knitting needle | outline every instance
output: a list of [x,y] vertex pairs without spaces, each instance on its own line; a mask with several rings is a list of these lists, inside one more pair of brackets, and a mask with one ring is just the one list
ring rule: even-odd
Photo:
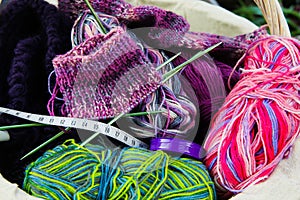
[[[57,138],[64,134],[64,131],[62,131],[60,132],[34,149],[21,158],[21,160],[29,156],[37,151],[48,144],[53,141]],[[120,117],[128,115],[129,116],[139,116],[143,115],[141,114],[142,112],[138,113],[131,113],[125,114],[123,113],[118,116],[110,122],[108,123],[110,124],[114,123],[116,118],[119,119]],[[168,64],[173,61],[176,57],[177,57],[182,53],[177,53],[176,55],[166,61],[156,68],[158,70],[162,68],[164,66]],[[153,111],[151,112],[143,112],[143,114],[147,115],[153,113],[155,114],[162,111]],[[98,134],[95,136],[92,135],[93,138],[97,136]]]
[[71,128],[68,127],[64,130],[59,132],[59,133],[52,137],[48,140],[37,147],[22,157],[20,160],[22,160],[34,153],[38,151],[39,150],[53,141],[62,135],[66,132],[70,130]]
[[158,71],[166,65],[170,63],[171,62],[180,55],[181,55],[181,52],[178,53],[166,61],[156,68],[157,72]]
[[[67,127],[64,131],[61,131],[54,136],[49,139],[40,145],[29,152],[20,159],[21,160],[22,160],[38,151],[39,150],[53,141],[61,136],[66,132],[70,130],[71,128]],[[150,111],[148,112],[144,112],[128,113],[124,115],[124,117],[128,117],[139,116],[145,115],[154,114],[162,113],[164,111]],[[12,125],[14,126],[25,127],[29,127],[28,124],[24,124],[20,125]],[[46,124],[34,124],[34,126],[40,125],[43,126],[43,125],[46,126]],[[0,127],[0,130],[5,130],[4,128]],[[11,128],[13,127],[11,126],[5,126]],[[115,122],[113,121],[109,122],[111,123]],[[120,116],[118,119],[121,117],[123,117],[123,116]]]
[[208,48],[203,51],[201,51],[196,54],[188,60],[184,62],[178,66],[168,72],[163,75],[163,79],[162,83],[165,83],[167,81],[177,73],[181,70],[182,70],[183,67],[189,64],[205,54],[212,50],[221,44],[223,42],[220,42]]
[[84,0],[90,10],[97,22],[101,29],[103,33],[107,33],[107,32],[101,21],[99,17],[93,8],[88,0]]
[[2,126],[0,127],[0,131],[5,130],[19,128],[31,127],[46,126],[46,124],[35,123],[32,123],[28,124],[22,124],[16,125]]
[[[210,47],[203,51],[201,51],[196,54],[188,60],[178,66],[170,71],[163,75],[163,79],[162,83],[164,83],[172,77],[177,73],[185,66],[190,63],[199,58],[205,54],[212,50],[221,44],[223,42],[220,42]],[[84,146],[89,142],[99,135],[102,132],[97,132],[91,136],[80,145],[80,146]],[[108,127],[109,126],[115,122],[121,117],[125,114],[123,113],[122,113],[108,123]],[[164,63],[168,63],[171,62],[169,58],[168,62],[162,63],[165,65],[167,64]],[[178,53],[177,56],[179,56]],[[173,59],[175,59],[174,56]],[[159,66],[160,68],[162,67],[160,66]]]
[[[35,123],[30,123],[26,124],[11,125],[5,126],[0,126],[0,131],[6,130],[13,129],[21,128],[32,127],[47,126],[49,124]],[[124,118],[125,117],[130,117],[139,116],[155,114],[161,113],[164,111],[150,111],[148,112],[143,112],[129,113],[125,114]]]
[[[221,42],[205,50],[198,53],[188,60],[172,70],[171,70],[173,73],[166,76],[167,81],[168,80],[184,67],[184,66],[188,64],[212,50],[214,48],[221,44]],[[52,138],[51,138],[31,151],[21,158],[21,160],[29,156],[37,151],[41,148],[53,141],[57,138],[64,134],[64,131],[60,132]],[[155,69],[157,70],[161,69],[164,66],[168,64],[173,61],[173,60],[177,57],[182,53],[179,53],[174,56],[170,58],[170,59],[163,63]],[[89,138],[80,145],[83,146],[96,137],[101,133],[95,133]],[[109,125],[113,124],[113,123],[126,114],[122,113],[120,115],[116,117],[111,121],[107,124]],[[132,112],[131,114],[130,112],[129,115],[133,116]],[[144,114],[148,113],[149,115],[149,112],[147,112]],[[173,70],[176,69],[175,71]]]
[[165,112],[163,111],[160,110],[156,111],[149,111],[143,112],[129,113],[125,114],[125,117],[130,117],[141,116],[146,115],[157,114]]

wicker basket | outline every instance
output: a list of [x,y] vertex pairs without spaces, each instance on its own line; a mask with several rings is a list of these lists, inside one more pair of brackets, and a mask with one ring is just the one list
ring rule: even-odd
[[[280,36],[291,37],[291,36],[287,22],[283,14],[283,12],[278,1],[276,0],[253,0],[261,10],[268,25],[270,30],[271,34]],[[6,197],[8,199],[24,200],[22,199],[35,200],[39,198],[32,197],[22,191],[22,190],[18,189],[16,185],[8,182],[3,181],[2,184],[0,180],[0,200],[1,198],[1,191],[8,190],[13,190],[11,193],[12,197]],[[155,6],[155,1],[152,1],[138,0],[129,0],[127,1],[136,5],[139,4],[151,4]],[[244,27],[249,26],[253,29],[254,25],[245,21],[241,17],[241,23],[245,22]],[[57,6],[57,0],[49,0],[47,1]],[[237,199],[242,200],[244,197],[239,198],[239,194],[231,199]],[[255,196],[251,196],[252,199],[256,199]],[[162,0],[165,4],[166,0]],[[226,12],[225,10],[221,10],[222,12]],[[207,31],[206,29],[201,31]],[[238,31],[236,34],[240,34]],[[168,3],[170,4],[170,2],[166,2]],[[1,173],[0,178],[1,180]],[[232,16],[235,17],[237,16]]]
[[254,0],[254,1],[260,9],[261,10],[266,21],[270,29],[270,34],[275,35],[287,37],[291,37],[291,36],[287,22],[284,15],[281,7],[278,1],[279,0]]

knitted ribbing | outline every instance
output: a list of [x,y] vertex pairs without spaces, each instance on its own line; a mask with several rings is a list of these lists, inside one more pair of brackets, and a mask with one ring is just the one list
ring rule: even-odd
[[[139,6],[134,6],[122,0],[89,0],[95,10],[106,14],[114,16],[123,24],[134,31],[137,36],[153,48],[167,49],[165,48],[178,48],[176,47],[187,49],[202,50],[220,42],[224,42],[210,53],[214,58],[214,59],[222,62],[230,66],[234,66],[239,59],[245,52],[249,44],[259,39],[268,33],[265,26],[264,26],[250,33],[244,34],[234,37],[230,37],[207,33],[199,33],[189,31],[189,24],[183,17],[169,11],[153,6],[147,6],[143,5]],[[58,0],[59,4],[58,5],[60,10],[70,16],[74,20],[78,17],[81,12],[88,9],[84,1],[85,0]],[[144,29],[138,29],[142,27]]]
[[[242,56],[252,42],[259,39],[267,34],[266,27],[262,27],[250,33],[233,37],[228,37],[214,34],[190,32],[182,28],[185,26],[162,26],[149,23],[149,21],[143,22],[148,16],[149,11],[147,9],[143,10],[144,7],[133,7],[133,6],[121,1],[117,1],[112,5],[113,9],[106,4],[108,1],[91,0],[91,2],[96,11],[106,12],[113,15],[122,22],[126,22],[133,32],[141,39],[153,48],[170,49],[170,52],[185,52],[187,58],[197,51],[205,49],[222,41],[222,44],[210,52],[223,79],[226,91],[229,92],[230,90],[239,79],[239,75],[238,71],[232,71],[232,68]],[[201,65],[197,65],[196,63],[192,63],[183,69],[183,74],[186,78],[194,83],[198,82],[200,85],[194,84],[194,89],[197,95],[199,102],[201,121],[198,134],[200,138],[198,141],[202,141],[207,131],[212,114],[210,113],[215,113],[218,106],[216,105],[221,105],[224,99],[222,98],[211,98],[206,84],[202,84],[203,78],[193,74],[193,71],[201,69]],[[60,0],[60,9],[69,14],[75,16],[79,14],[79,12],[87,8],[82,1],[68,1]],[[158,32],[162,31],[158,28],[166,28],[170,28],[164,31],[170,31],[168,35],[168,39],[172,38],[172,42],[165,42],[164,39],[157,37],[152,37],[154,29]],[[162,17],[161,19],[158,14],[153,18],[156,20],[160,20],[160,24],[166,24],[178,21],[182,18],[173,13],[172,20]],[[131,9],[137,9],[146,16],[143,18],[136,17],[133,24],[131,16],[136,15],[133,11],[130,16],[125,14]],[[180,64],[185,60],[181,58],[177,58],[174,62],[175,66]],[[148,7],[154,13],[161,9],[154,7]],[[230,88],[226,85],[232,72],[232,75],[230,79]],[[138,29],[133,29],[141,27],[141,26],[149,28]],[[212,111],[212,105],[214,105],[214,109]],[[152,28],[147,27],[152,26]],[[186,54],[187,52],[191,54]]]
[[131,110],[144,98],[159,87],[161,78],[155,69],[136,42],[121,28],[118,27],[113,29],[106,35],[99,34],[88,39],[65,54],[56,57],[53,61],[57,78],[57,83],[64,98],[64,102],[66,111],[69,116],[74,117],[98,119],[104,119],[108,117],[112,117]]

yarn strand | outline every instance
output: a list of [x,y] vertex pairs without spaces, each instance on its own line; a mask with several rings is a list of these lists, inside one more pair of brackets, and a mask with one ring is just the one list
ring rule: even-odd
[[241,192],[250,185],[254,184],[267,179],[277,166],[281,159],[287,156],[295,140],[299,136],[300,130],[300,100],[299,96],[300,82],[299,78],[300,66],[300,42],[294,39],[275,36],[268,36],[252,44],[244,57],[245,66],[242,72],[240,81],[235,86],[226,98],[224,103],[212,121],[208,136],[204,144],[207,154],[204,161],[217,184],[220,197],[227,197],[233,194]]
[[162,200],[173,199],[196,199],[202,200],[206,199],[211,200],[216,199],[216,194],[214,184],[209,175],[205,167],[201,162],[187,158],[172,157],[162,151],[150,151],[145,149],[139,148],[108,149],[98,145],[92,145],[88,144],[84,147],[74,142],[74,140],[67,140],[65,143],[45,152],[44,155],[28,166],[26,170],[26,175],[23,185],[24,190],[33,195],[41,198],[54,199],[99,199],[103,200],[107,199],[112,200],[123,199],[146,200],[158,199]]
[[[203,51],[201,51],[196,54],[188,60],[172,70],[163,75],[163,78],[162,83],[164,83],[173,76],[180,71],[183,67],[199,58],[215,48],[221,44],[221,42],[217,44],[210,47]],[[85,140],[82,144],[82,146],[86,145],[89,142],[100,134],[102,134],[99,132],[94,134]],[[124,113],[122,113],[109,122],[108,125],[110,125],[116,121],[124,115],[126,114]],[[171,60],[180,55],[179,53],[172,58],[166,62],[157,67],[160,68],[170,62],[170,60]]]

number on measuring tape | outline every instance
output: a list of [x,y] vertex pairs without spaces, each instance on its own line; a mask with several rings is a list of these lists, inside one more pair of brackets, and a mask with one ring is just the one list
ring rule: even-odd
[[119,137],[120,133],[121,132],[116,131],[115,133],[115,137]]
[[87,127],[88,124],[85,120],[82,124],[82,127]]
[[98,130],[99,129],[99,125],[98,124],[94,124],[94,130]]
[[41,123],[49,125],[62,126],[64,125],[68,127],[73,128],[83,129],[95,132],[99,132],[103,134],[111,137],[129,146],[147,148],[148,146],[147,144],[125,132],[117,128],[104,123],[95,121],[77,118],[59,117],[50,116],[33,114],[0,107],[0,112],[3,113],[8,114],[34,122]]

